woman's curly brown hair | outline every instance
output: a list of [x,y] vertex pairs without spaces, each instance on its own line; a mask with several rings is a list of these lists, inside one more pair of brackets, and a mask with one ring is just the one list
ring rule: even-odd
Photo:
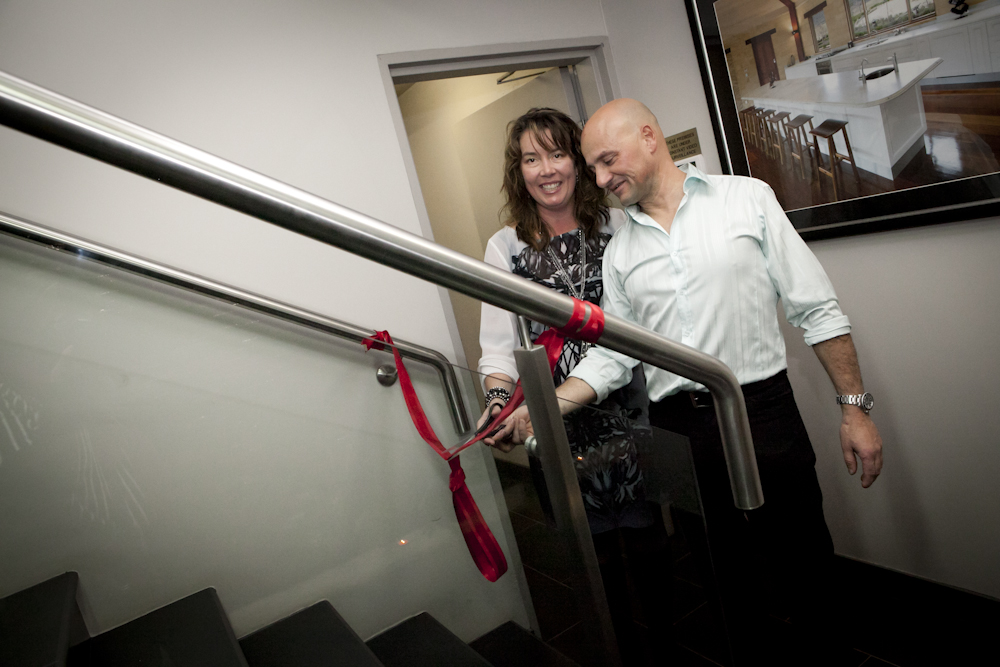
[[520,240],[540,251],[547,247],[551,239],[548,229],[539,215],[536,202],[528,192],[521,169],[520,139],[525,132],[531,132],[540,146],[546,150],[560,149],[571,155],[576,169],[576,184],[574,194],[574,215],[588,238],[595,238],[609,217],[605,193],[596,183],[593,175],[588,169],[580,147],[581,129],[568,115],[551,108],[533,108],[508,125],[508,139],[505,151],[504,177],[502,190],[506,197],[506,202],[500,211],[501,218],[506,217],[505,224],[514,227]]

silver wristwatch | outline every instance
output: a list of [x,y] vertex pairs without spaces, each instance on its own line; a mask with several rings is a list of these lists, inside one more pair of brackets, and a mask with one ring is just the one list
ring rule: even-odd
[[866,392],[861,394],[847,395],[838,395],[836,398],[838,406],[844,404],[860,407],[867,415],[874,406],[874,399],[871,393]]

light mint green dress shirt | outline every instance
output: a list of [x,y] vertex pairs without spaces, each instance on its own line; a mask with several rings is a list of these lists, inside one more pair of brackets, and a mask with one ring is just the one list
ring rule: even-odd
[[[780,297],[788,322],[805,330],[805,341],[809,346],[852,331],[850,323],[840,308],[833,286],[818,260],[792,226],[767,183],[747,177],[706,175],[691,164],[685,166],[684,194],[669,233],[637,207],[628,207],[629,219],[608,244],[604,257],[604,311],[718,358],[732,369],[741,385],[769,378],[787,367],[784,342],[778,323],[777,304]],[[603,401],[608,393],[628,383],[637,361],[600,347],[592,348],[570,375],[585,380]],[[680,391],[705,391],[704,386],[666,371],[645,366],[649,399],[656,401]]]

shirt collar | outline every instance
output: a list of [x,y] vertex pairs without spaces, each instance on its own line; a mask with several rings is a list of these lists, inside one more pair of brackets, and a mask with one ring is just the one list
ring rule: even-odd
[[[678,166],[685,175],[683,186],[684,193],[687,194],[697,180],[709,186],[708,177],[699,169],[695,166],[694,162],[690,162]],[[625,209],[631,219],[641,224],[660,227],[653,219],[641,211],[638,205],[631,205]]]

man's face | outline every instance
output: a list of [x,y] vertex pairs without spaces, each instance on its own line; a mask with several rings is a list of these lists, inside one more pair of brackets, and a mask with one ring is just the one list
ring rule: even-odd
[[652,162],[652,158],[644,148],[640,133],[634,127],[604,119],[596,123],[587,123],[582,140],[582,151],[589,168],[594,172],[598,185],[617,197],[625,207],[638,203],[647,194]]

